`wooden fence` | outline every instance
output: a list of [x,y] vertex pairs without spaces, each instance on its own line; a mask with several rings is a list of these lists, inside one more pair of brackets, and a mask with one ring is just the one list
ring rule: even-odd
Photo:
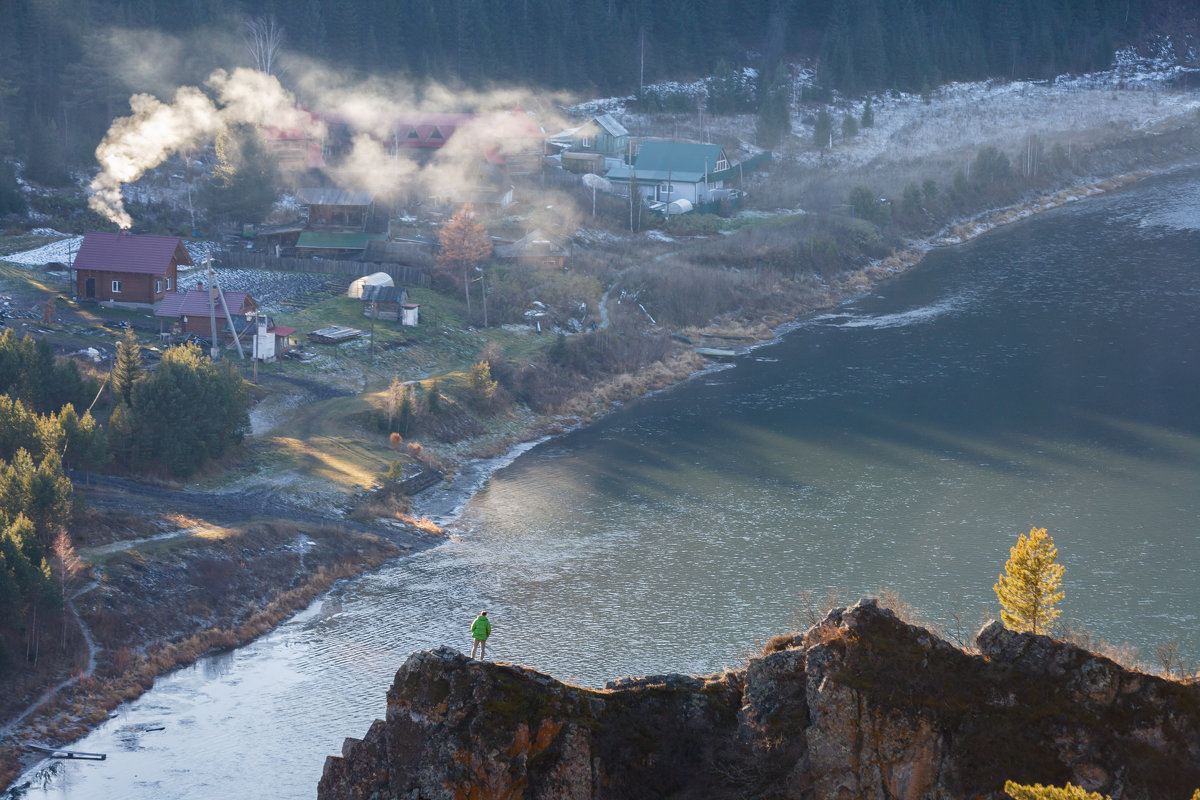
[[428,269],[408,265],[316,258],[279,257],[245,250],[229,250],[221,253],[217,259],[218,265],[231,268],[342,275],[359,277],[380,272],[390,275],[398,286],[417,287],[429,287],[431,276]]

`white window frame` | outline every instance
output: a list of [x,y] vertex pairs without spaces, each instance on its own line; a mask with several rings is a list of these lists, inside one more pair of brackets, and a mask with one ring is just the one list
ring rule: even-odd
[[729,168],[729,162],[724,158],[719,158],[717,161],[715,171],[721,171]]
[[171,289],[171,279],[168,275],[165,279],[165,290],[169,292]]
[[162,279],[155,279],[155,288],[154,290],[156,294],[162,292]]
[[588,136],[586,137],[582,137],[579,142],[581,148],[592,148],[594,143],[594,137]]
[[121,280],[111,280],[111,290],[113,294],[121,293]]
[[674,189],[673,182],[664,182],[657,185],[657,200],[663,200],[665,198],[668,203],[672,200],[672,196],[677,190]]

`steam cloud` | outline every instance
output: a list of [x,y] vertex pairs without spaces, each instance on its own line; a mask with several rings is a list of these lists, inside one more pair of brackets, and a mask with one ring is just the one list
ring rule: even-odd
[[[537,97],[519,90],[463,92],[436,85],[423,87],[419,101],[411,85],[390,85],[377,79],[364,82],[340,78],[329,70],[296,60],[288,72],[295,76],[297,89],[317,108],[345,121],[354,132],[349,153],[329,173],[339,184],[388,196],[403,181],[416,181],[443,194],[473,188],[482,148],[489,147],[507,157],[529,141],[531,119],[514,109],[542,107],[558,98]],[[209,143],[224,129],[241,124],[300,132],[317,141],[325,138],[327,132],[320,118],[304,110],[274,76],[246,67],[231,71],[215,70],[204,83],[205,89],[189,85],[178,89],[168,104],[149,94],[135,94],[130,101],[133,115],[115,120],[95,153],[102,170],[91,183],[90,207],[123,229],[131,227],[133,221],[123,205],[122,186],[135,181],[174,154]],[[473,109],[480,115],[459,129],[423,168],[410,159],[388,152],[398,134],[394,121],[406,112]]]
[[287,129],[302,130],[315,137],[323,135],[319,122],[297,108],[294,96],[283,88],[275,77],[248,68],[239,68],[230,73],[220,70],[213,72],[205,83],[216,95],[215,101],[197,87],[184,86],[177,91],[169,105],[148,94],[137,94],[130,99],[133,115],[115,120],[95,153],[102,170],[91,182],[90,207],[122,228],[131,228],[132,219],[124,207],[121,191],[122,184],[136,181],[148,170],[157,166],[173,154],[211,140],[224,128],[241,123],[263,126],[268,124]]

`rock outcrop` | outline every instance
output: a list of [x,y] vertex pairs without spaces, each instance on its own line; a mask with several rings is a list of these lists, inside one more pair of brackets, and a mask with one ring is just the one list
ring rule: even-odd
[[1060,785],[1069,782],[1125,800],[1186,800],[1200,783],[1200,689],[1127,670],[1112,661],[1048,637],[1014,633],[992,622],[977,636],[978,655],[970,655],[866,600],[835,612],[803,636],[777,640],[775,650],[750,660],[746,669],[701,677],[671,675],[616,681],[600,691],[571,686],[519,666],[476,662],[448,648],[414,654],[400,669],[388,694],[387,719],[374,722],[363,741],[346,739],[341,757],[329,757],[320,784],[318,800],[552,800],[621,800],[636,798],[770,798],[808,800],[1002,798],[1005,779]]

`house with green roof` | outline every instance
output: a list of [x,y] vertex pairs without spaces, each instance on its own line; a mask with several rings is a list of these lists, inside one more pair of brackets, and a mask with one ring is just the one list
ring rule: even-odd
[[719,145],[669,141],[646,141],[642,145],[633,163],[616,165],[605,175],[619,193],[627,194],[634,183],[645,204],[653,206],[686,200],[691,207],[730,198],[731,190],[725,188],[725,178],[730,176],[732,167],[724,148]]

